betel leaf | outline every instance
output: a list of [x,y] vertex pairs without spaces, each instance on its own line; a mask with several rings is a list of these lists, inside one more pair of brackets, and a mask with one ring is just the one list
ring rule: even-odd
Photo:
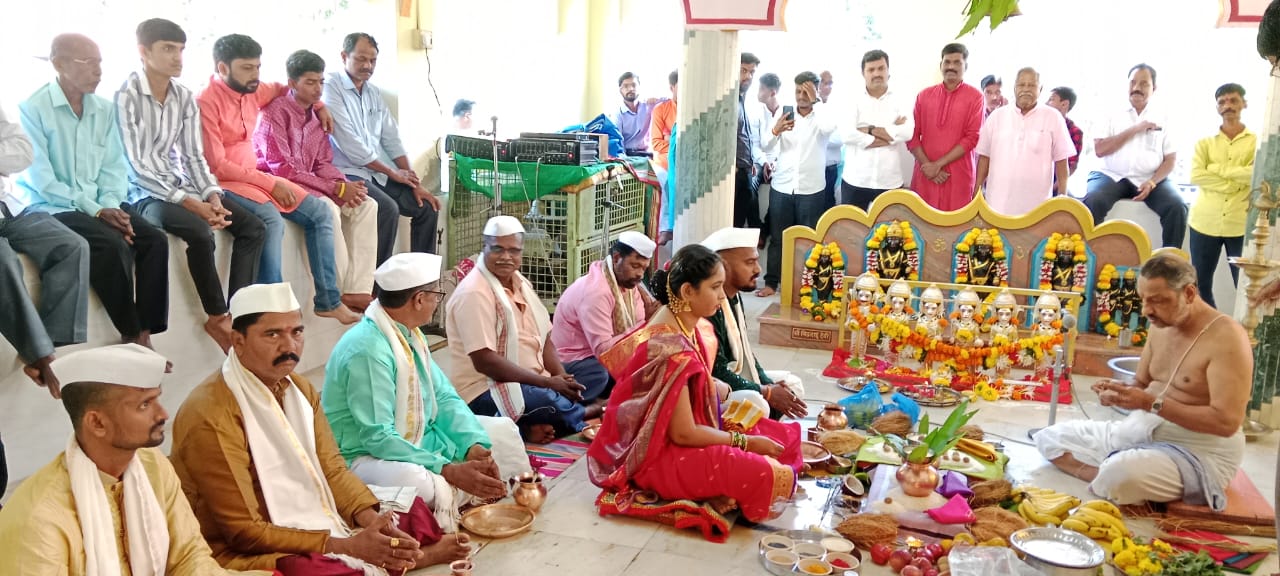
[[907,456],[907,461],[913,463],[923,463],[931,460],[929,446],[926,444],[920,444],[911,450],[911,451]]
[[921,415],[918,427],[917,432],[922,435],[927,435],[929,432],[929,418],[927,413]]

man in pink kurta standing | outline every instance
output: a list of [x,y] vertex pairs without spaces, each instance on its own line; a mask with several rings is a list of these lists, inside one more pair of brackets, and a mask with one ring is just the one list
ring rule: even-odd
[[[550,336],[567,373],[586,388],[582,393],[584,401],[602,407],[613,380],[598,358],[634,328],[646,323],[651,311],[656,311],[659,306],[641,284],[657,245],[653,240],[640,232],[628,231],[622,233],[612,246],[608,257],[591,265],[588,274],[580,278],[565,290],[556,309]],[[597,417],[596,410],[587,410],[585,418]]]
[[1068,160],[1076,151],[1067,129],[1063,115],[1054,108],[1037,103],[1041,90],[1038,72],[1029,67],[1018,71],[1015,87],[1015,106],[1003,106],[993,111],[984,123],[976,150],[978,156],[977,175],[974,193],[981,189],[990,205],[999,212],[1013,216],[1025,214],[1054,195],[1065,195],[1068,175]]
[[915,132],[907,146],[917,161],[910,187],[933,207],[943,211],[957,210],[971,201],[975,178],[975,158],[973,152],[977,144],[985,107],[983,94],[976,88],[962,82],[967,66],[968,49],[962,44],[952,43],[943,47],[940,67],[943,77],[943,83],[925,89],[918,94],[914,110]]

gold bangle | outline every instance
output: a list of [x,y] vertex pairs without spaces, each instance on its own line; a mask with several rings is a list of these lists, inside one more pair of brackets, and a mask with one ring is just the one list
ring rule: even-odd
[[344,194],[345,194],[346,182],[342,182],[339,189],[338,196],[339,199],[343,198]]

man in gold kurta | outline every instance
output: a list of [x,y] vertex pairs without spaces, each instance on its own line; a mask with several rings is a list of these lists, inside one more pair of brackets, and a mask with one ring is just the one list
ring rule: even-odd
[[303,329],[298,304],[287,284],[246,286],[232,298],[233,348],[222,370],[193,390],[175,417],[172,460],[217,562],[232,569],[276,569],[287,576],[315,574],[365,574],[365,569],[395,573],[433,563],[467,545],[454,538],[442,541],[439,526],[419,498],[400,520],[401,531],[390,514],[379,514],[379,499],[348,469],[338,449],[314,386],[293,371],[302,353]]
[[186,576],[227,574],[212,558],[173,469],[163,454],[153,447],[163,442],[166,412],[157,399],[167,360],[155,352],[132,343],[77,352],[52,363],[66,385],[62,397],[76,431],[64,453],[24,482],[0,513],[0,573],[8,576],[79,575]]

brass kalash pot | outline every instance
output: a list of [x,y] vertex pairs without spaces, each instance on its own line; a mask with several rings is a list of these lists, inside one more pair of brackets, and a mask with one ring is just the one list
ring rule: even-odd
[[537,513],[545,501],[547,494],[547,489],[543,483],[544,476],[536,472],[528,472],[511,479],[510,482],[513,488],[513,498],[516,503],[527,508],[533,512]]
[[818,416],[816,426],[823,431],[830,431],[847,429],[849,421],[843,407],[837,404],[828,404]]

